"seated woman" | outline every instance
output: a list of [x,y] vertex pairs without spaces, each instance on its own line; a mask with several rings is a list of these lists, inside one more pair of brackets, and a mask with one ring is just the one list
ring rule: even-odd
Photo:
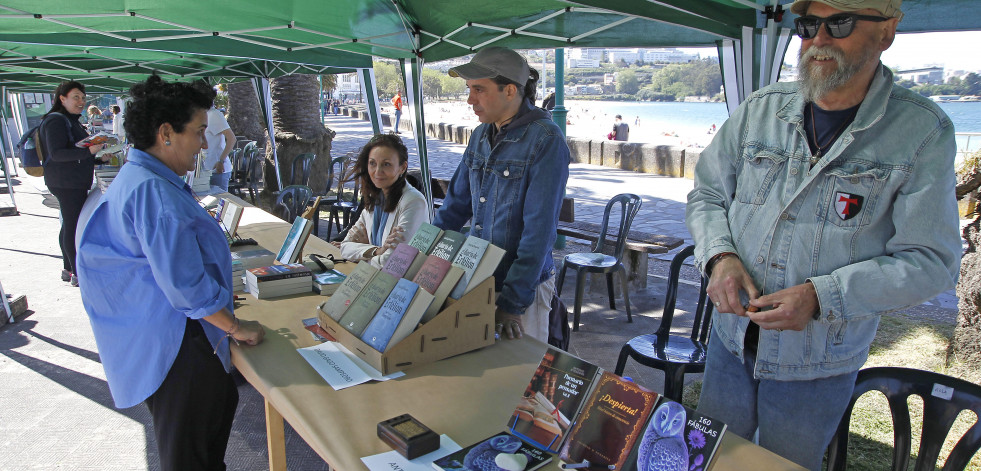
[[181,177],[195,167],[197,153],[206,145],[207,112],[216,94],[207,83],[167,83],[155,75],[133,86],[124,129],[133,147],[114,181],[98,202],[80,239],[78,262],[83,306],[88,314],[115,406],[125,409],[143,402],[148,406],[163,470],[225,469],[224,458],[238,399],[237,387],[230,373],[229,341],[255,345],[263,340],[264,328],[255,321],[240,321],[234,316],[231,258],[226,236],[211,216],[201,207]]
[[431,222],[426,198],[406,181],[408,150],[396,134],[377,134],[360,151],[355,169],[357,177],[361,178],[365,207],[358,220],[340,244],[341,253],[344,258],[357,261],[366,260],[376,267],[383,267],[393,248],[407,235],[411,237],[424,222]]

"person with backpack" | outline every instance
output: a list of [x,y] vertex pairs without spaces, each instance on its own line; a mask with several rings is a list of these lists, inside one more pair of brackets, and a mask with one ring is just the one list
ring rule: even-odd
[[72,286],[77,286],[75,233],[79,217],[94,177],[94,165],[105,162],[94,157],[105,145],[94,145],[87,148],[79,148],[74,144],[89,136],[78,119],[85,109],[86,97],[84,84],[74,81],[60,83],[55,92],[55,99],[51,110],[44,115],[39,130],[39,135],[42,143],[44,166],[44,182],[50,192],[58,201],[62,217],[62,225],[59,238],[63,261],[62,280],[71,282]]

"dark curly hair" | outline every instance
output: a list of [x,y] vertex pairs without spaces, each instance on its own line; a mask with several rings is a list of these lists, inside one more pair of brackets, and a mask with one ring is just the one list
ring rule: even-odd
[[55,91],[55,97],[53,101],[52,108],[45,115],[55,112],[67,115],[69,114],[67,110],[61,102],[60,97],[67,97],[70,92],[75,89],[80,90],[84,95],[85,91],[85,87],[82,83],[75,81],[65,81],[58,85]]
[[[408,152],[407,148],[399,136],[394,133],[375,134],[360,151],[355,166],[355,175],[361,179],[363,193],[365,201],[365,209],[372,211],[377,203],[379,196],[382,192],[371,180],[368,170],[368,162],[370,151],[377,147],[386,147],[395,150],[399,157],[399,165],[407,164],[408,158]],[[401,197],[406,184],[406,176],[404,172],[391,186],[389,196],[385,202],[384,212],[391,212],[395,210]]]
[[185,125],[190,122],[194,113],[198,110],[209,110],[217,93],[203,80],[187,83],[176,82],[168,83],[155,74],[143,82],[138,83],[130,89],[131,100],[128,104],[124,126],[127,137],[136,149],[145,150],[155,145],[158,129],[165,123],[169,123],[177,133],[183,132]]

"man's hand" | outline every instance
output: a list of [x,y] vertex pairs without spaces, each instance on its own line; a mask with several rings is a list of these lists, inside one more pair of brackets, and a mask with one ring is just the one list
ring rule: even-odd
[[240,342],[242,342],[253,346],[261,343],[264,337],[264,327],[257,321],[239,320],[239,328],[233,333],[233,338]]
[[751,300],[749,305],[760,308],[773,307],[769,310],[749,313],[750,319],[764,329],[785,330],[793,330],[798,331],[803,330],[812,319],[814,314],[819,308],[819,302],[815,288],[809,281]]
[[523,333],[522,320],[523,316],[515,314],[508,313],[498,308],[495,313],[496,323],[496,331],[501,335],[502,339],[506,335],[508,339],[512,339],[521,338]]
[[225,159],[219,159],[219,160],[216,166],[214,167],[215,173],[219,174],[223,174],[224,172],[224,167],[223,160]]
[[759,293],[750,276],[746,271],[739,258],[734,255],[727,255],[718,260],[712,269],[712,273],[706,291],[709,297],[715,305],[715,309],[719,312],[736,314],[741,316],[746,315],[746,311],[740,300],[739,291],[745,291],[750,300],[756,299]]

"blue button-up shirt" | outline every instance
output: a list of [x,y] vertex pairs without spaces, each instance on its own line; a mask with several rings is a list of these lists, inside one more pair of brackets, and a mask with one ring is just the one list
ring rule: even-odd
[[[83,305],[90,318],[101,359],[116,406],[122,408],[137,405],[155,392],[163,382],[180,349],[187,318],[198,319],[216,313],[222,308],[233,310],[230,252],[225,235],[214,219],[200,206],[182,180],[159,160],[144,152],[134,149],[128,153],[128,160],[96,207],[81,237],[78,253],[78,268]],[[227,371],[229,367],[229,351],[224,332],[205,320],[202,325],[212,345],[218,345],[218,354]]]

